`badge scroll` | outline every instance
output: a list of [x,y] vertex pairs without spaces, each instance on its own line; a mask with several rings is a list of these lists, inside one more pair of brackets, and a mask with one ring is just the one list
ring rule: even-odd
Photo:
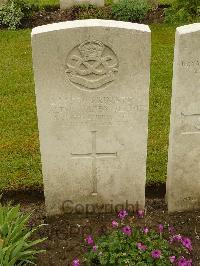
[[92,90],[104,88],[108,84],[114,81],[118,73],[118,68],[119,66],[117,57],[111,48],[103,44],[102,42],[93,40],[95,41],[86,41],[72,49],[68,55],[66,61],[65,72],[68,78],[73,84],[77,85],[80,89]]

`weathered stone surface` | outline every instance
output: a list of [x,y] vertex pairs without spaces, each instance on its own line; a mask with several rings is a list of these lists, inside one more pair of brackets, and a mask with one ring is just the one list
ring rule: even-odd
[[71,7],[75,5],[88,4],[90,4],[95,5],[100,7],[104,6],[104,0],[60,0],[60,8],[62,9],[66,9]]
[[100,20],[83,20],[54,24],[35,28],[32,32],[32,44],[37,104],[44,183],[47,210],[50,215],[69,211],[67,205],[74,207],[78,204],[111,204],[115,205],[128,203],[143,208],[145,203],[146,158],[147,148],[149,76],[150,60],[150,31],[148,26],[123,22]]
[[168,208],[170,212],[200,208],[200,92],[199,94],[200,86],[200,24],[194,24],[177,28],[175,50],[174,66],[173,85],[172,100],[171,123],[169,150],[168,173],[167,186],[167,190]]

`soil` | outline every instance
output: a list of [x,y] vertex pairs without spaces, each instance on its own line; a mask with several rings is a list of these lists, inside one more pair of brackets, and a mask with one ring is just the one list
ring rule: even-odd
[[[35,233],[34,238],[48,237],[48,239],[39,246],[47,251],[39,255],[37,259],[37,265],[42,266],[49,266],[53,265],[60,266],[67,266],[76,257],[81,257],[83,250],[84,239],[86,235],[91,234],[95,235],[104,233],[107,228],[110,228],[111,220],[116,218],[116,214],[74,214],[62,216],[46,217],[45,207],[43,193],[42,191],[29,191],[25,192],[9,192],[3,196],[2,201],[4,202],[13,200],[13,203],[20,203],[23,212],[33,212],[31,220],[29,224],[30,229],[31,227],[41,224],[46,224],[45,226],[41,227],[39,231]],[[159,223],[166,223],[174,226],[176,230],[176,233],[192,238],[193,248],[192,257],[194,266],[200,265],[200,210],[185,212],[179,212],[172,214],[168,214],[164,198],[164,186],[158,187],[152,187],[146,189],[146,214],[144,219],[135,218],[135,222],[140,226],[147,226],[156,229]]]
[[[44,9],[35,13],[33,16],[26,19],[23,19],[21,26],[21,28],[32,28],[38,26],[54,23],[79,19],[95,18],[108,19],[115,19],[111,13],[111,9],[108,5],[104,7],[96,9],[91,7],[86,11],[79,7],[75,7],[65,10],[61,10],[57,7],[52,8]],[[150,24],[153,23],[162,23],[164,20],[164,10],[167,6],[159,6],[148,13],[144,20],[140,21],[138,22],[140,23]],[[139,21],[130,21],[133,22],[137,22]]]

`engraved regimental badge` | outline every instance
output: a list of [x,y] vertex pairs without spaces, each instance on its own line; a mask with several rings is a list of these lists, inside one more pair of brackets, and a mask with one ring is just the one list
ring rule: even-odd
[[99,41],[86,41],[72,49],[68,55],[66,62],[66,66],[65,71],[68,78],[72,83],[77,85],[80,89],[92,90],[104,88],[107,84],[111,83],[115,79],[118,72],[118,61],[117,57],[111,48],[110,48]]

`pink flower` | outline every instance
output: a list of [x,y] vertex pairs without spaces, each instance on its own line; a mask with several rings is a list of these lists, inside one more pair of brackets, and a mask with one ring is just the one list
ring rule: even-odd
[[93,245],[94,241],[91,235],[89,235],[86,237],[86,241],[88,245]]
[[188,238],[182,238],[181,241],[183,246],[187,248],[187,249],[191,251],[192,249],[192,243],[190,239]]
[[118,217],[121,219],[124,219],[127,215],[128,217],[128,214],[126,210],[122,210],[118,213]]
[[144,218],[144,210],[138,210],[137,213],[138,218]]
[[74,259],[72,262],[72,266],[80,266],[80,262],[79,259]]
[[148,227],[147,227],[143,228],[144,235],[145,233],[146,235],[149,231]]
[[112,222],[112,226],[113,228],[118,227],[118,221],[117,223],[114,219]]
[[159,224],[158,229],[159,227],[159,232],[162,233],[163,233],[164,227],[162,224]]
[[161,251],[159,250],[154,250],[151,252],[151,256],[155,259],[159,259],[161,256]]
[[174,263],[176,259],[176,257],[174,256],[170,256],[169,259],[171,263]]
[[188,265],[186,266],[192,266],[192,259],[188,260],[187,263]]
[[177,265],[180,266],[192,266],[192,260],[190,260],[192,259],[188,260],[182,256],[182,257],[179,258],[178,263]]
[[173,226],[169,226],[168,229],[168,230],[170,234],[174,234],[175,232],[175,228]]
[[146,247],[145,245],[141,243],[137,243],[136,245],[139,250],[144,251],[147,249],[147,245]]
[[178,235],[174,235],[170,237],[170,244],[171,244],[175,241],[180,242],[182,240],[182,236],[180,234]]
[[93,247],[93,251],[96,252],[98,248],[98,246],[94,245]]
[[123,233],[129,236],[131,235],[132,231],[130,226],[126,226],[122,228]]

